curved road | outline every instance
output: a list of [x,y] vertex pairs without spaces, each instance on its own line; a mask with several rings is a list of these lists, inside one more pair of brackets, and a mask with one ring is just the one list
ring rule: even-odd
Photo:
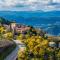
[[13,51],[3,60],[16,60],[18,51],[20,48],[25,47],[23,43],[22,43],[18,40],[14,40],[14,41],[17,45],[17,46],[14,51]]

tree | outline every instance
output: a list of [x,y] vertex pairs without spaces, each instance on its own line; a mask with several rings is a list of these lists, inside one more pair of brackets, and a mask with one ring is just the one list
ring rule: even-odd
[[60,60],[60,49],[57,54],[57,60]]
[[40,36],[34,36],[30,37],[25,40],[25,45],[26,43],[29,53],[32,54],[32,52],[36,59],[39,55],[39,59],[41,57],[43,59],[45,52],[45,50],[48,46],[48,40],[45,39]]
[[13,39],[13,35],[12,32],[8,32],[4,34],[4,38],[8,40],[12,40]]
[[18,60],[30,60],[26,51],[26,49],[24,49],[24,51],[19,50],[18,53]]
[[5,31],[4,27],[2,26],[0,26],[0,40],[4,39],[3,38],[3,34]]
[[18,35],[16,39],[22,41],[20,42],[25,42],[23,41],[27,39],[26,38],[24,34],[19,34],[21,35]]

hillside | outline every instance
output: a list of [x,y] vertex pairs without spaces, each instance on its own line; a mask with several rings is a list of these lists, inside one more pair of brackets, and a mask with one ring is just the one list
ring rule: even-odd
[[3,24],[8,24],[8,25],[12,22],[1,17],[0,18],[0,23]]

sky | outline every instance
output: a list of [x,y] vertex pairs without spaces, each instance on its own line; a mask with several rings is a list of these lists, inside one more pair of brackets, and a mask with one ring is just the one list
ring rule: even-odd
[[48,11],[59,10],[60,12],[60,0],[0,0],[0,11]]

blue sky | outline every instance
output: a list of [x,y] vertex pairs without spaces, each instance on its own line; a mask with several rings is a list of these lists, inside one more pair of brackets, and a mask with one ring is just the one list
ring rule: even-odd
[[60,10],[60,0],[0,0],[0,11],[47,11]]

